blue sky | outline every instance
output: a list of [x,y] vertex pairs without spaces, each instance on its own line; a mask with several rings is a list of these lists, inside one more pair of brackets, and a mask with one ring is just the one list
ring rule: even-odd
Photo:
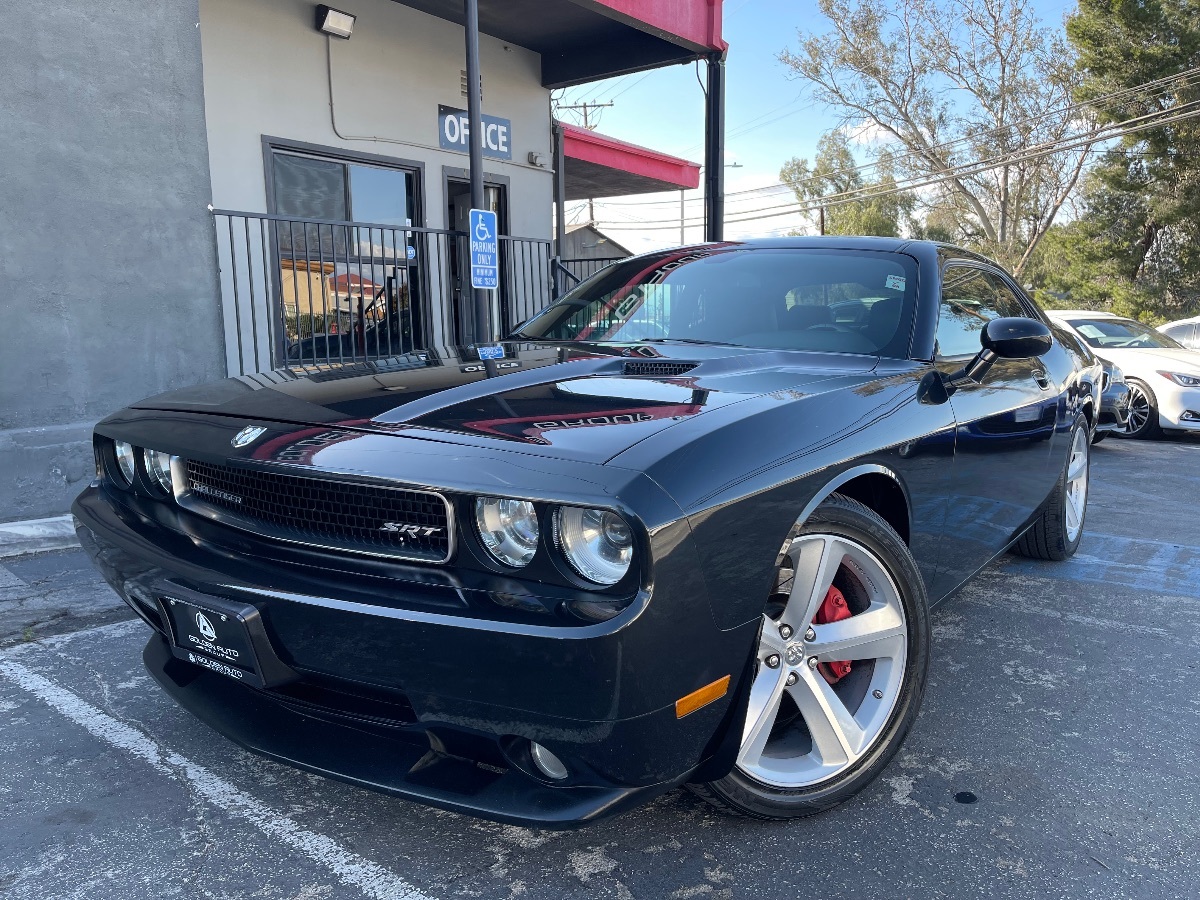
[[[724,0],[724,36],[731,46],[727,63],[726,162],[740,165],[726,170],[726,191],[730,193],[777,183],[780,166],[792,156],[812,156],[818,138],[836,123],[836,118],[808,98],[802,84],[789,78],[788,70],[776,58],[783,49],[796,46],[798,26],[824,30],[816,0]],[[703,161],[703,96],[694,65],[679,66],[568,89],[562,102],[615,101],[615,106],[602,112],[597,131],[697,162]],[[679,193],[596,202],[596,217],[602,229],[636,252],[679,243]],[[727,217],[743,210],[779,205],[792,198],[789,192],[781,191],[728,197]],[[798,216],[788,216],[725,229],[728,238],[775,232],[783,233],[804,223]],[[1074,0],[1034,0],[1034,7],[1046,26],[1060,27],[1064,16],[1075,7]],[[697,221],[702,213],[701,191],[688,192],[687,217]],[[586,210],[568,206],[568,222],[587,220]],[[698,224],[688,228],[687,241],[702,240],[702,230]],[[674,225],[642,224],[670,220]]]

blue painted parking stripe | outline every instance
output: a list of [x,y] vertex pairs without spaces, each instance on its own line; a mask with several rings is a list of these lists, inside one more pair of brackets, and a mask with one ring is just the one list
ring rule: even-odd
[[1070,560],[1050,563],[1011,556],[1001,562],[1001,571],[1052,579],[1126,586],[1154,593],[1200,598],[1200,547],[1161,541],[1085,532],[1079,552]]

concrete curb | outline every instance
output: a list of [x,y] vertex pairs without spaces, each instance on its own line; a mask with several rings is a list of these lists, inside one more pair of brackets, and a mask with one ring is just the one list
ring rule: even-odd
[[0,559],[4,559],[79,546],[71,515],[6,523],[0,523]]

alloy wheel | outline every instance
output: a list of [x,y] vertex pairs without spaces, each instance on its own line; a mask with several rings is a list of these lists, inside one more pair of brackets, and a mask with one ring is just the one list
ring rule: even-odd
[[1073,544],[1078,537],[1082,528],[1086,507],[1089,477],[1088,455],[1090,448],[1087,431],[1081,427],[1075,431],[1066,478],[1065,505],[1065,521],[1068,542]]
[[1130,394],[1128,420],[1126,435],[1137,436],[1146,430],[1152,414],[1152,408],[1149,398],[1145,392],[1132,381],[1127,384]]
[[[774,787],[801,788],[827,781],[854,765],[879,739],[891,717],[902,689],[909,643],[908,625],[898,587],[877,555],[859,542],[834,534],[807,534],[794,539],[789,546],[778,593],[787,598],[781,609],[769,609],[762,624],[757,663],[737,765],[749,777]],[[835,621],[826,612],[832,599],[844,597],[845,606]]]

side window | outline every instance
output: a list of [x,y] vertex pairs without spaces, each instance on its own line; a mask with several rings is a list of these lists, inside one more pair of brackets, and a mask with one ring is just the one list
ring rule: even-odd
[[987,321],[1001,317],[1023,317],[1028,315],[1021,303],[1008,287],[986,272],[972,267],[953,266],[946,269],[943,278],[939,318],[936,334],[938,354],[945,357],[977,354],[980,348],[980,333]]
[[1177,325],[1163,329],[1163,333],[1179,342],[1185,346],[1190,347],[1194,346],[1193,333],[1196,327],[1190,324]]
[[1000,279],[993,276],[989,276],[996,287],[998,300],[996,305],[997,317],[1027,317],[1030,315],[1008,286]]

